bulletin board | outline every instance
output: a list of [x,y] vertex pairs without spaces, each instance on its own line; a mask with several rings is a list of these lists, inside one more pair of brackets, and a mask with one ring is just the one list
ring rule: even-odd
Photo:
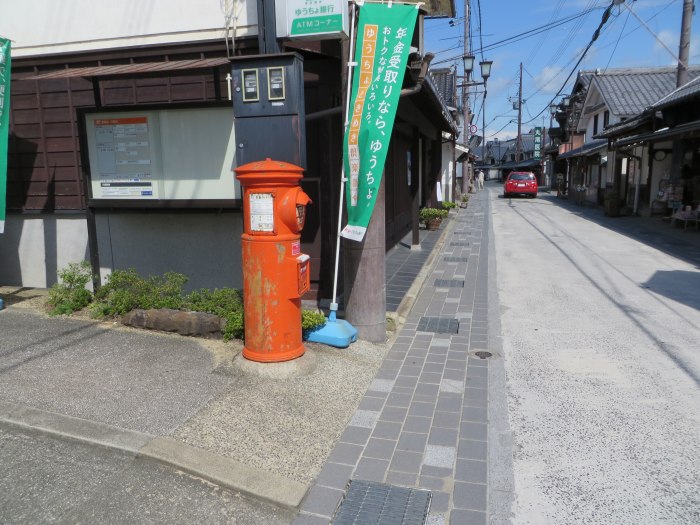
[[91,202],[108,201],[141,202],[145,205],[161,202],[179,203],[194,207],[204,202],[241,201],[241,191],[232,171],[235,159],[235,142],[232,107],[197,107],[91,112],[83,112],[83,126],[88,155],[88,173]]

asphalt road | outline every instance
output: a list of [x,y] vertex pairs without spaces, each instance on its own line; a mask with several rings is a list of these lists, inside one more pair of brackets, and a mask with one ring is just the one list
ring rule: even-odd
[[288,524],[293,519],[294,513],[223,489],[211,483],[153,461],[136,458],[110,450],[55,438],[11,427],[0,427],[0,522],[18,524],[57,523],[61,524],[90,523],[112,524],[141,523],[167,524],[220,523],[243,525]]
[[508,415],[513,437],[513,460],[516,497],[513,508],[514,524],[700,524],[700,272],[697,267],[606,226],[551,197],[532,199],[503,199],[500,186],[490,186],[491,208],[508,396]]

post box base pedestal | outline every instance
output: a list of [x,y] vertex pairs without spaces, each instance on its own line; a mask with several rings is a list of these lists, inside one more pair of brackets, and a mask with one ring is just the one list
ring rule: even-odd
[[257,362],[268,363],[282,362],[295,359],[303,355],[305,351],[305,348],[302,343],[298,348],[284,352],[262,352],[249,349],[245,346],[242,353],[243,357],[249,360]]

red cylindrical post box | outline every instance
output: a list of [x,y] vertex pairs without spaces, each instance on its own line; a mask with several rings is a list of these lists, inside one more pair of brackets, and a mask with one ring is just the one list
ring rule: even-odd
[[303,169],[292,164],[267,159],[263,161],[249,163],[234,170],[243,188],[243,206],[244,232],[242,236],[242,256],[244,289],[245,342],[243,356],[250,360],[262,362],[280,362],[300,357],[305,351],[302,341],[301,316],[301,297],[309,288],[309,256],[300,252],[300,233],[304,227],[306,207],[311,201],[298,184],[303,175]]

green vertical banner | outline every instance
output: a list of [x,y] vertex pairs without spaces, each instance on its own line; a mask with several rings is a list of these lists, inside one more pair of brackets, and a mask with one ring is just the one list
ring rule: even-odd
[[4,226],[6,214],[6,199],[7,177],[9,126],[10,96],[10,70],[11,66],[10,51],[10,41],[5,39],[0,38],[0,233],[4,233]]
[[418,11],[415,4],[380,4],[366,3],[360,8],[355,55],[356,66],[352,86],[349,122],[344,139],[344,167],[347,180],[346,197],[348,223],[341,232],[342,237],[362,242],[372,214],[381,180],[392,131]]

